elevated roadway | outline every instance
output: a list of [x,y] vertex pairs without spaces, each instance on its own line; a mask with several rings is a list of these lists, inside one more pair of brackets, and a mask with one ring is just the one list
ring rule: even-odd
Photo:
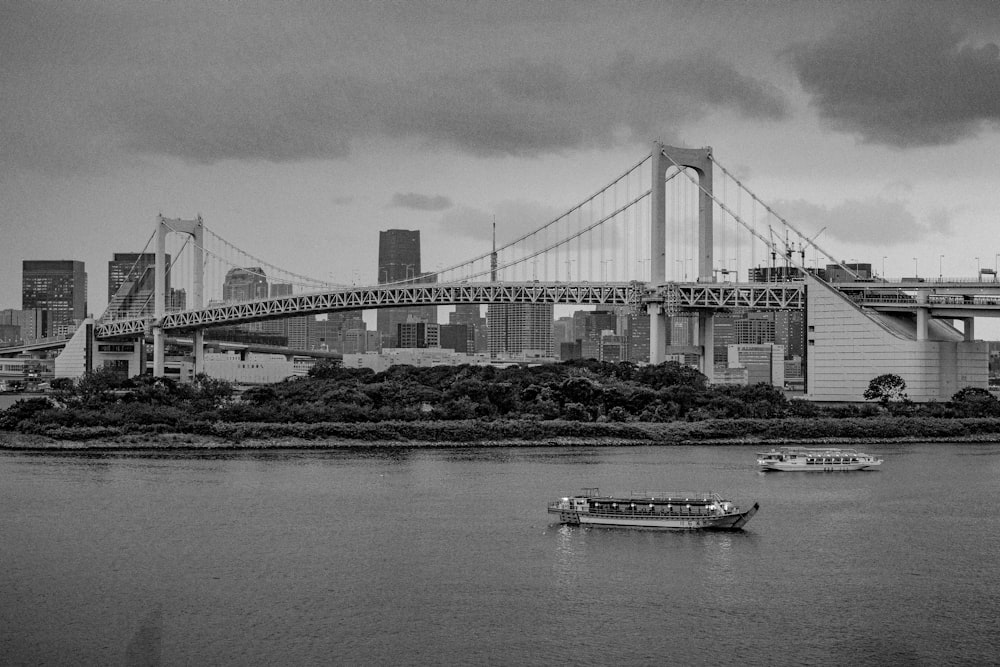
[[[403,306],[507,303],[543,303],[557,305],[626,306],[640,311],[650,304],[660,305],[668,315],[687,312],[757,310],[791,310],[804,308],[806,298],[804,282],[797,281],[772,283],[672,282],[654,285],[636,281],[597,283],[547,282],[521,282],[461,283],[386,285],[348,288],[325,292],[284,296],[253,301],[216,304],[201,309],[165,314],[161,323],[164,331],[177,332],[275,319],[350,310],[364,310]],[[943,318],[1000,317],[1000,283],[953,281],[935,282],[864,282],[840,283],[833,285],[859,305],[886,312],[914,311],[919,308],[930,308],[930,316]],[[101,339],[134,337],[148,333],[155,322],[152,318],[134,318],[97,322],[95,336]]]
[[[648,304],[661,304],[670,315],[686,311],[739,309],[752,310],[796,309],[804,306],[804,288],[802,283],[667,283],[653,286],[638,281],[597,283],[543,282],[456,283],[448,284],[413,284],[350,288],[326,292],[285,296],[246,302],[228,302],[201,309],[166,314],[160,323],[164,331],[179,332],[215,326],[233,325],[265,320],[349,310],[363,310],[404,306],[514,303],[540,303],[557,305],[624,306],[640,311]],[[94,334],[101,339],[133,337],[146,334],[155,323],[150,317],[98,322]]]

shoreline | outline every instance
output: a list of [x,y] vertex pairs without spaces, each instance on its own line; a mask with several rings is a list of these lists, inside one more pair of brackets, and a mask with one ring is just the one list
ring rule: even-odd
[[295,437],[249,438],[239,441],[214,436],[180,433],[167,433],[123,435],[75,440],[54,438],[42,435],[0,431],[0,451],[18,452],[73,453],[87,452],[224,451],[329,451],[355,449],[481,449],[506,448],[615,447],[728,446],[751,446],[763,448],[786,446],[841,446],[878,444],[963,443],[1000,444],[1000,434],[983,434],[951,436],[847,437],[801,438],[762,438],[758,437],[682,439],[666,441],[600,436],[561,436],[541,439],[523,438],[488,439],[460,442],[451,440],[332,438],[321,440]]

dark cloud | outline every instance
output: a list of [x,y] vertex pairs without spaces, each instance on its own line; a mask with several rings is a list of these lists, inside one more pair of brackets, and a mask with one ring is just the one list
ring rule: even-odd
[[950,217],[944,210],[935,211],[932,217],[921,222],[909,211],[904,203],[880,198],[861,201],[849,200],[832,207],[825,207],[800,200],[777,202],[774,207],[785,218],[807,233],[810,229],[814,235],[824,229],[822,237],[817,239],[818,245],[823,246],[823,238],[832,239],[849,243],[854,246],[867,243],[878,246],[886,247],[923,241],[935,235],[946,233],[950,227]]
[[[431,20],[458,21],[469,30],[478,13],[435,4],[435,11],[414,12],[404,3],[377,11],[365,3],[347,3],[328,13],[323,6],[261,7],[164,3],[155,5],[51,3],[13,3],[0,7],[0,85],[0,139],[5,148],[0,160],[17,167],[88,166],[118,154],[170,156],[196,163],[242,160],[286,162],[347,156],[355,139],[375,137],[412,140],[481,156],[533,155],[612,145],[671,135],[680,124],[720,109],[756,119],[780,119],[786,112],[781,92],[713,57],[689,55],[678,58],[627,55],[581,62],[545,44],[536,51],[477,58],[475,35],[445,29]],[[554,21],[562,14],[557,5],[538,11],[529,3],[523,7],[544,21]],[[408,52],[408,41],[386,40],[398,32],[421,46]],[[493,24],[504,21],[504,11],[483,10]]]
[[795,45],[785,53],[821,116],[837,129],[859,135],[864,141],[900,147],[950,144],[977,134],[986,122],[1000,122],[1000,49],[995,42],[976,38],[957,24],[954,17],[963,15],[948,2],[928,6],[912,6],[904,3],[874,17],[868,16],[864,24],[847,24],[820,43]]
[[452,207],[452,203],[450,199],[444,196],[439,195],[435,196],[422,195],[417,193],[395,193],[392,198],[391,206],[411,209],[423,211],[441,211]]

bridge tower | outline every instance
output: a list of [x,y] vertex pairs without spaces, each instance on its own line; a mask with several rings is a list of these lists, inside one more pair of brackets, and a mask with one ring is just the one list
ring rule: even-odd
[[[153,377],[163,377],[165,372],[165,349],[162,322],[166,312],[166,273],[168,268],[165,261],[166,235],[170,232],[187,234],[193,237],[194,243],[192,249],[193,281],[190,307],[196,310],[204,307],[204,264],[203,260],[204,228],[203,221],[200,215],[193,220],[168,219],[159,214],[157,219],[155,237],[154,292],[153,355]],[[192,333],[195,362],[195,374],[204,372],[204,357],[203,334],[202,329],[197,329]]]
[[[665,146],[659,142],[654,142],[651,155],[652,180],[651,203],[651,283],[656,286],[666,282],[666,194],[665,179],[667,170],[672,167],[693,169],[698,175],[699,193],[697,282],[713,282],[713,249],[712,174],[711,147],[696,149]],[[701,372],[711,380],[713,376],[714,336],[714,315],[710,312],[703,312],[698,315],[698,344],[701,348]],[[661,305],[650,305],[650,362],[655,364],[664,361],[666,354],[666,312]]]

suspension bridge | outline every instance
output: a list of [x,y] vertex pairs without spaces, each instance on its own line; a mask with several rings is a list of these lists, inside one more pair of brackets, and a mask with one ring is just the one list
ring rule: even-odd
[[[357,286],[311,278],[270,264],[214,233],[201,218],[175,219],[159,216],[141,257],[153,247],[155,266],[136,265],[93,328],[95,341],[153,338],[153,375],[164,374],[164,337],[184,335],[193,339],[196,372],[200,370],[204,328],[340,311],[423,305],[526,303],[627,307],[650,316],[650,363],[663,361],[668,351],[665,317],[684,314],[696,317],[696,345],[702,352],[701,370],[711,379],[714,319],[716,312],[814,309],[817,317],[833,307],[841,320],[861,313],[875,329],[909,342],[972,343],[972,317],[1000,315],[1000,290],[996,284],[943,283],[914,285],[877,276],[858,276],[855,265],[842,263],[818,245],[818,233],[808,234],[781,216],[716,159],[711,148],[679,148],[655,143],[649,154],[559,216],[525,234],[447,267],[399,281]],[[272,292],[238,300],[221,292],[225,274],[235,269],[265,275]],[[938,376],[916,382],[942,387],[971,379],[971,374],[946,369],[923,353],[923,364]],[[814,345],[826,340],[822,331],[809,339],[810,370],[822,385],[823,364]],[[833,286],[817,277],[819,266],[836,266],[848,282]],[[149,284],[152,271],[152,286],[136,299],[136,285]],[[811,294],[829,297],[807,306]],[[897,351],[875,366],[892,364]],[[863,371],[870,379],[872,364],[868,359]],[[844,332],[831,328],[830,340]]]

